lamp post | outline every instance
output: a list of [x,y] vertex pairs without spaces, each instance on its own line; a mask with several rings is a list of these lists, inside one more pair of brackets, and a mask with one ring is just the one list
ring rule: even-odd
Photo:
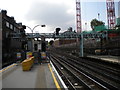
[[44,27],[46,26],[44,25],[37,25],[32,28],[28,27],[30,26],[25,26],[27,27],[31,30],[32,34],[31,47],[33,53],[34,49],[33,51],[34,47],[33,49],[34,46],[33,35],[33,33],[34,29],[39,26]]

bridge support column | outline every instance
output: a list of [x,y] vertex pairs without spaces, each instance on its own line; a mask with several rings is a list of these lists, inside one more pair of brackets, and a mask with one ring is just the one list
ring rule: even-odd
[[80,55],[78,56],[83,57],[84,56],[83,49],[83,33],[81,33],[80,36]]

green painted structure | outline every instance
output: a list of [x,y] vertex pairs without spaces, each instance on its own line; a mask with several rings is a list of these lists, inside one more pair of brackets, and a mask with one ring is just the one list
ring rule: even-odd
[[97,26],[93,29],[95,29],[95,31],[103,31],[107,29],[108,28],[104,25],[99,25],[101,26]]
[[118,26],[119,24],[120,26],[120,17],[119,18],[118,17],[116,21]]

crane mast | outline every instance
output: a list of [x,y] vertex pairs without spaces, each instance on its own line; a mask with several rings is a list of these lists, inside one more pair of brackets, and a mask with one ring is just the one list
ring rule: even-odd
[[82,29],[81,24],[81,9],[80,0],[76,0],[76,25],[77,29],[76,27],[77,31],[77,32],[81,33]]
[[114,29],[115,27],[115,21],[116,23],[115,19],[116,21],[115,13],[115,9],[114,0],[106,0],[107,12],[107,17],[108,25],[108,29]]

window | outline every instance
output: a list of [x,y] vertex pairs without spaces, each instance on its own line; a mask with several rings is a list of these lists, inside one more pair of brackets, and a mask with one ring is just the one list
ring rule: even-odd
[[9,22],[6,21],[6,25],[9,29]]
[[8,38],[8,32],[6,32],[6,38]]
[[11,24],[10,24],[10,29],[14,30],[13,29],[13,25]]
[[20,33],[20,30],[18,28],[18,33]]
[[16,27],[14,27],[14,31],[16,31]]

